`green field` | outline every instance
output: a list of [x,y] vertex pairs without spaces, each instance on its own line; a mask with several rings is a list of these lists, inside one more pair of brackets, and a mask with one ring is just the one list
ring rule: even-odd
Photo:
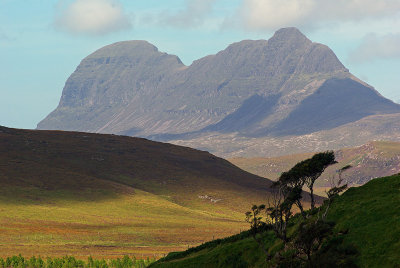
[[[355,246],[359,253],[356,257],[356,264],[361,267],[400,267],[400,174],[394,176],[375,179],[363,186],[356,188],[352,188],[347,191],[334,202],[327,219],[336,221],[336,230],[349,230],[344,239],[344,244]],[[202,246],[182,252],[172,253],[150,267],[265,267],[265,256],[253,239],[247,232],[219,241],[212,241]],[[280,242],[276,240],[272,231],[262,234],[266,247],[273,253],[279,246]]]

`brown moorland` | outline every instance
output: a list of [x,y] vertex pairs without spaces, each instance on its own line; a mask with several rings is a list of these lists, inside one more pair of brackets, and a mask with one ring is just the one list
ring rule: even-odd
[[122,136],[56,131],[20,130],[0,127],[0,256],[23,255],[59,256],[72,255],[83,258],[91,255],[95,257],[113,258],[129,255],[158,257],[167,252],[179,250],[216,238],[225,237],[248,227],[244,220],[244,213],[251,205],[265,202],[270,190],[271,181],[241,170],[227,161],[203,151],[144,139]]

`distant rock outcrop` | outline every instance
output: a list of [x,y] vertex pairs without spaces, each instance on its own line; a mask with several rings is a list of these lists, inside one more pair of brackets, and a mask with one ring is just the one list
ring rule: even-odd
[[[232,133],[241,137],[249,137],[253,138],[307,135],[315,132],[330,130],[372,115],[400,113],[400,105],[386,99],[371,87],[359,80],[350,73],[327,46],[312,42],[296,28],[279,29],[270,40],[247,40],[232,44],[219,53],[202,58],[186,66],[175,56],[159,52],[157,48],[144,41],[133,41],[121,42],[104,47],[85,58],[67,81],[58,108],[38,124],[38,129],[50,129],[73,130],[102,133],[110,133],[148,137],[159,140],[192,140],[209,134],[216,135]],[[213,145],[208,146],[192,143],[194,147],[208,149],[218,154]]]

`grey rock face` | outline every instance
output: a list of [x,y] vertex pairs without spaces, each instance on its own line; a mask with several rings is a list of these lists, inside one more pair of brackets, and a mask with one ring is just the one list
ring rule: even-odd
[[[112,123],[121,120],[124,111],[142,113],[145,108],[142,104],[149,104],[138,99],[150,100],[159,93],[159,85],[180,68],[185,67],[178,57],[159,52],[157,48],[145,41],[128,41],[117,43],[104,47],[85,58],[66,82],[59,105],[55,111],[39,124],[37,128],[51,129],[78,130],[92,132],[113,132],[113,127],[107,125],[116,126]],[[131,110],[127,110],[129,106],[134,106]]]
[[334,128],[347,123],[354,122],[366,116],[400,112],[400,106],[382,97],[372,88],[353,77],[328,47],[311,41],[295,28],[285,28],[277,31],[270,40],[247,40],[232,44],[219,53],[199,59],[189,66],[184,66],[178,57],[159,52],[157,48],[144,41],[121,42],[102,48],[85,58],[67,81],[58,108],[37,125],[39,129],[54,129],[123,134],[168,140],[177,137],[188,138],[208,132],[227,133],[238,133],[242,136],[253,137],[295,135],[305,134]]

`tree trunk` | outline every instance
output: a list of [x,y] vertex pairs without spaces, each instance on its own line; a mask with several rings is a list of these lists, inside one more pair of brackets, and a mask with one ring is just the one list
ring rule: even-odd
[[309,188],[310,190],[311,206],[311,210],[315,208],[315,203],[313,191],[313,184],[311,184]]
[[300,200],[298,200],[297,199],[296,204],[300,210],[301,214],[304,219],[306,219],[306,215],[304,211],[303,207]]
[[333,200],[329,199],[328,202],[326,209],[322,216],[322,220],[325,220],[329,209],[332,201]]

